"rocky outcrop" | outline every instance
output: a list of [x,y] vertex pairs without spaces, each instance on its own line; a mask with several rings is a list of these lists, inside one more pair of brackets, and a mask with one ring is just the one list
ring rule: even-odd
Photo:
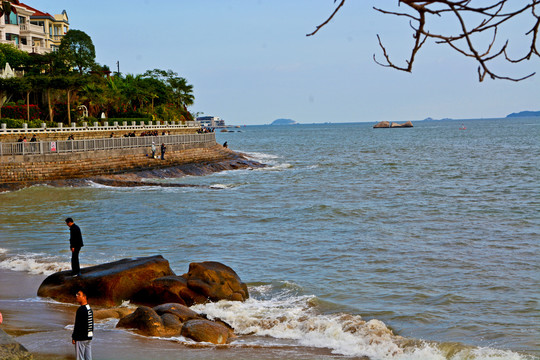
[[123,318],[118,322],[117,327],[121,328],[132,329],[141,335],[162,337],[183,336],[201,342],[208,342],[216,344],[226,344],[234,335],[232,328],[219,321],[212,321],[193,311],[181,304],[169,303],[152,308],[144,306],[139,307],[135,312]]
[[247,287],[241,280],[234,270],[227,266],[218,262],[190,263],[189,272],[181,276],[169,276],[156,279],[146,286],[133,296],[132,301],[135,303],[153,306],[169,302],[179,303],[188,306],[203,303],[210,301],[230,300],[235,301],[243,301],[249,298]]
[[5,360],[29,360],[33,359],[33,357],[24,346],[15,341],[15,340],[1,329],[0,330],[0,359]]
[[406,128],[413,127],[413,126],[411,121],[407,121],[406,123],[400,124],[392,122],[391,126],[389,127],[394,128]]
[[390,123],[387,121],[381,121],[373,126],[373,128],[406,128],[413,127],[413,125],[411,121],[408,121],[402,124],[399,124],[394,122]]
[[203,262],[201,263],[191,263],[189,267],[189,272],[183,276],[187,279],[187,284],[188,288],[203,295],[212,301],[226,300],[239,301],[245,301],[249,296],[246,284],[242,282],[236,273],[229,267],[218,262]]
[[95,306],[111,307],[119,305],[125,300],[130,300],[142,287],[146,286],[154,280],[165,276],[174,275],[174,272],[170,269],[169,262],[160,255],[150,257],[127,259],[81,269],[82,276],[72,277],[70,271],[63,271],[51,275],[44,280],[38,290],[38,296],[51,298],[61,302],[75,303],[75,292],[81,288],[85,289],[90,303]]
[[129,315],[133,313],[135,310],[134,308],[126,307],[116,307],[118,308],[93,309],[94,320],[98,321],[112,318],[116,319],[120,319]]
[[124,301],[128,300],[132,303],[153,306],[168,303],[177,303],[188,306],[220,300],[243,301],[249,297],[247,287],[232,268],[218,262],[212,262],[190,263],[189,272],[179,277],[172,271],[167,260],[160,255],[150,257],[127,259],[81,269],[82,276],[72,278],[70,270],[56,273],[46,278],[38,289],[38,296],[52,298],[58,301],[71,303],[75,302],[75,293],[81,288],[85,290],[92,306],[112,307],[120,305]]
[[199,303],[203,303],[208,301],[207,296],[196,292],[189,288],[186,279],[182,276],[168,276],[153,280],[151,283],[144,287],[133,296],[132,301],[135,303],[150,306],[154,306],[165,303],[178,303],[189,306]]
[[382,121],[378,123],[373,126],[373,128],[388,128],[390,127],[390,123],[387,121]]

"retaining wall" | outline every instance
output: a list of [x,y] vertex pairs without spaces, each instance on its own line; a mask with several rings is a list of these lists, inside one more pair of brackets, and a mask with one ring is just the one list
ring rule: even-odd
[[[63,154],[41,155],[26,155],[0,156],[0,183],[27,183],[78,178],[145,170],[170,167],[189,163],[216,162],[236,158],[238,154],[215,143],[213,144],[190,144],[168,145],[164,160],[152,159],[147,148],[123,149]],[[159,156],[159,147],[156,155]]]

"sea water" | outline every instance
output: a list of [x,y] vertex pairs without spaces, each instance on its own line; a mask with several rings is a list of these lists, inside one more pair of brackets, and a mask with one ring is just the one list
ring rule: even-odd
[[[117,188],[91,184],[86,187],[60,188],[37,186],[0,195],[0,268],[44,275],[69,268],[69,232],[63,221],[69,215],[81,227],[85,243],[80,260],[86,266],[125,258],[163,254],[177,274],[187,273],[189,262],[218,261],[232,267],[248,285],[251,297],[246,303],[225,302],[196,306],[196,310],[229,322],[240,336],[230,347],[267,348],[266,357],[288,348],[287,358],[301,358],[311,348],[327,352],[319,358],[366,356],[373,359],[527,359],[540,357],[540,172],[540,118],[473,120],[463,122],[449,121],[414,122],[414,128],[392,129],[372,129],[372,123],[296,125],[290,126],[249,126],[216,133],[217,141],[268,165],[262,169],[229,171],[202,177],[189,177],[159,181],[201,185],[206,187],[174,188]],[[102,332],[113,331],[115,324],[98,325]],[[185,346],[188,340],[179,338],[174,346]],[[226,351],[216,358],[227,358]]]

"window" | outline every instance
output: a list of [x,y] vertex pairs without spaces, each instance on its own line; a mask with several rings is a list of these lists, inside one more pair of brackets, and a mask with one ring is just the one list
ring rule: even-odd
[[6,40],[10,41],[14,41],[16,43],[14,44],[19,44],[19,35],[10,33],[6,33]]
[[5,18],[5,24],[12,24],[17,25],[18,23],[18,19],[17,15],[13,12],[12,11],[9,15],[9,17],[6,13],[4,16]]
[[26,22],[26,18],[22,16],[19,16],[18,21],[19,19],[19,24],[25,24]]

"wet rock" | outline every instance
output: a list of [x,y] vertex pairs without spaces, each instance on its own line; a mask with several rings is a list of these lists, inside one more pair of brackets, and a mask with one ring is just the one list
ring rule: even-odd
[[117,327],[135,330],[137,333],[148,336],[168,337],[181,335],[196,341],[202,341],[217,344],[223,344],[229,341],[230,338],[234,337],[234,333],[231,327],[220,321],[212,321],[180,304],[169,303],[161,305],[153,308],[142,306],[129,315],[123,318],[118,322]]
[[199,342],[209,342],[215,344],[224,344],[228,342],[232,334],[232,333],[228,328],[221,324],[203,319],[193,319],[195,320],[190,320],[185,323],[182,329],[181,335]]
[[200,318],[201,315],[185,306],[181,304],[171,303],[164,304],[154,307],[153,309],[158,315],[162,316],[166,314],[172,314],[182,322],[184,322],[193,319]]
[[117,307],[119,308],[103,309],[98,309],[100,310],[93,309],[94,320],[101,320],[113,318],[118,319],[120,319],[129,315],[133,313],[135,310],[134,308],[122,307]]
[[149,336],[163,336],[167,333],[162,319],[151,307],[141,306],[131,314],[123,318],[118,322],[117,327],[131,329],[136,329],[138,333]]
[[82,276],[72,277],[70,271],[63,271],[51,275],[44,280],[38,290],[38,296],[51,298],[61,302],[75,303],[75,291],[81,288],[85,289],[90,303],[94,306],[103,306],[107,307],[118,306],[125,300],[130,300],[134,294],[157,278],[175,274],[170,268],[169,262],[160,255],[148,257],[127,259],[81,269]]
[[207,298],[203,295],[199,294],[188,288],[187,281],[184,277],[178,276],[168,276],[153,280],[152,282],[143,288],[133,296],[132,301],[135,303],[150,306],[154,306],[165,303],[178,303],[189,306],[198,303],[204,303]]
[[188,288],[204,296],[212,301],[226,300],[243,301],[250,297],[249,296],[246,284],[242,282],[237,274],[229,267],[218,262],[203,262],[199,263],[191,263],[187,274],[183,275],[187,280],[187,284]]
[[10,336],[1,329],[0,330],[0,359],[5,360],[29,360],[33,359],[33,357],[24,346],[20,344],[16,341]]

